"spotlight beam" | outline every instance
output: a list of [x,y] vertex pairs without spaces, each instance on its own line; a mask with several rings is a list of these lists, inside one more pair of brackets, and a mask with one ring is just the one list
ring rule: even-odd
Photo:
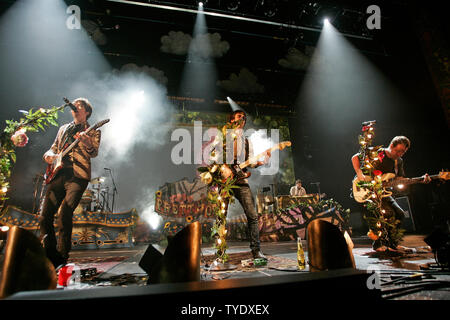
[[[199,14],[199,13],[210,16],[219,17],[250,22],[265,24],[286,28],[304,30],[322,33],[322,29],[317,28],[313,28],[295,25],[263,20],[245,17],[225,14],[222,13],[210,12],[202,10],[198,10],[158,4],[148,3],[143,3],[134,1],[116,0],[106,0],[109,2],[119,3],[123,4],[136,5],[146,7],[151,7],[160,9]],[[345,33],[340,33],[341,35],[349,37],[368,40],[372,40],[372,38],[365,36],[361,36]]]

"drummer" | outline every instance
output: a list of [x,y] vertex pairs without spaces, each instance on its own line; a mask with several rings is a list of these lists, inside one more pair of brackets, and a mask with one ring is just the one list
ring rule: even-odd
[[293,196],[304,196],[307,194],[305,189],[306,188],[302,187],[302,181],[299,179],[297,179],[294,186],[290,188],[290,195]]

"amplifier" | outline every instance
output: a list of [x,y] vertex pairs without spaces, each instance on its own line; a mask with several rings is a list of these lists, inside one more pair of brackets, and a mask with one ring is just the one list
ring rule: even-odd
[[395,199],[399,205],[404,211],[405,212],[405,216],[401,225],[401,228],[406,230],[406,232],[415,232],[416,230],[414,221],[408,196],[402,196],[400,197],[396,197]]

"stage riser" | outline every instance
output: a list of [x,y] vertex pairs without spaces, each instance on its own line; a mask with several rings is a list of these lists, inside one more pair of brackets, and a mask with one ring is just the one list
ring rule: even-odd
[[[122,213],[90,212],[82,211],[78,212],[74,212],[73,220],[72,241],[72,249],[77,250],[107,248],[118,248],[133,247],[131,224],[133,220],[132,215],[134,210]],[[39,237],[39,216],[20,209],[13,206],[8,206],[4,213],[0,218],[0,223],[9,226],[17,226],[23,228],[32,232],[35,236]],[[55,230],[58,237],[58,230],[55,218]]]
[[368,278],[372,275],[365,272],[351,269],[338,270],[312,273],[301,273],[293,275],[266,277],[233,279],[216,281],[206,281],[170,284],[161,284],[133,287],[115,287],[80,290],[24,292],[9,297],[14,300],[27,299],[44,299],[92,301],[127,299],[127,301],[136,301],[141,300],[152,301],[152,306],[158,306],[159,303],[172,305],[164,316],[180,315],[177,311],[191,303],[198,305],[213,304],[218,306],[226,304],[267,304],[278,307],[282,304],[287,308],[297,308],[307,301],[317,303],[327,301],[353,301],[357,300],[374,301],[381,299],[380,291],[368,289],[367,284]]
[[116,248],[132,247],[133,246],[130,228],[112,228],[93,225],[74,225],[72,233],[72,249],[76,249],[80,250],[87,249]]

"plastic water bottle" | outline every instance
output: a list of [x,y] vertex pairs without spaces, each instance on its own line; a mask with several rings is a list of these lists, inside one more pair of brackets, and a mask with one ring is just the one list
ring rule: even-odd
[[297,257],[298,269],[300,270],[304,270],[306,266],[304,252],[300,237],[298,237],[297,240]]

